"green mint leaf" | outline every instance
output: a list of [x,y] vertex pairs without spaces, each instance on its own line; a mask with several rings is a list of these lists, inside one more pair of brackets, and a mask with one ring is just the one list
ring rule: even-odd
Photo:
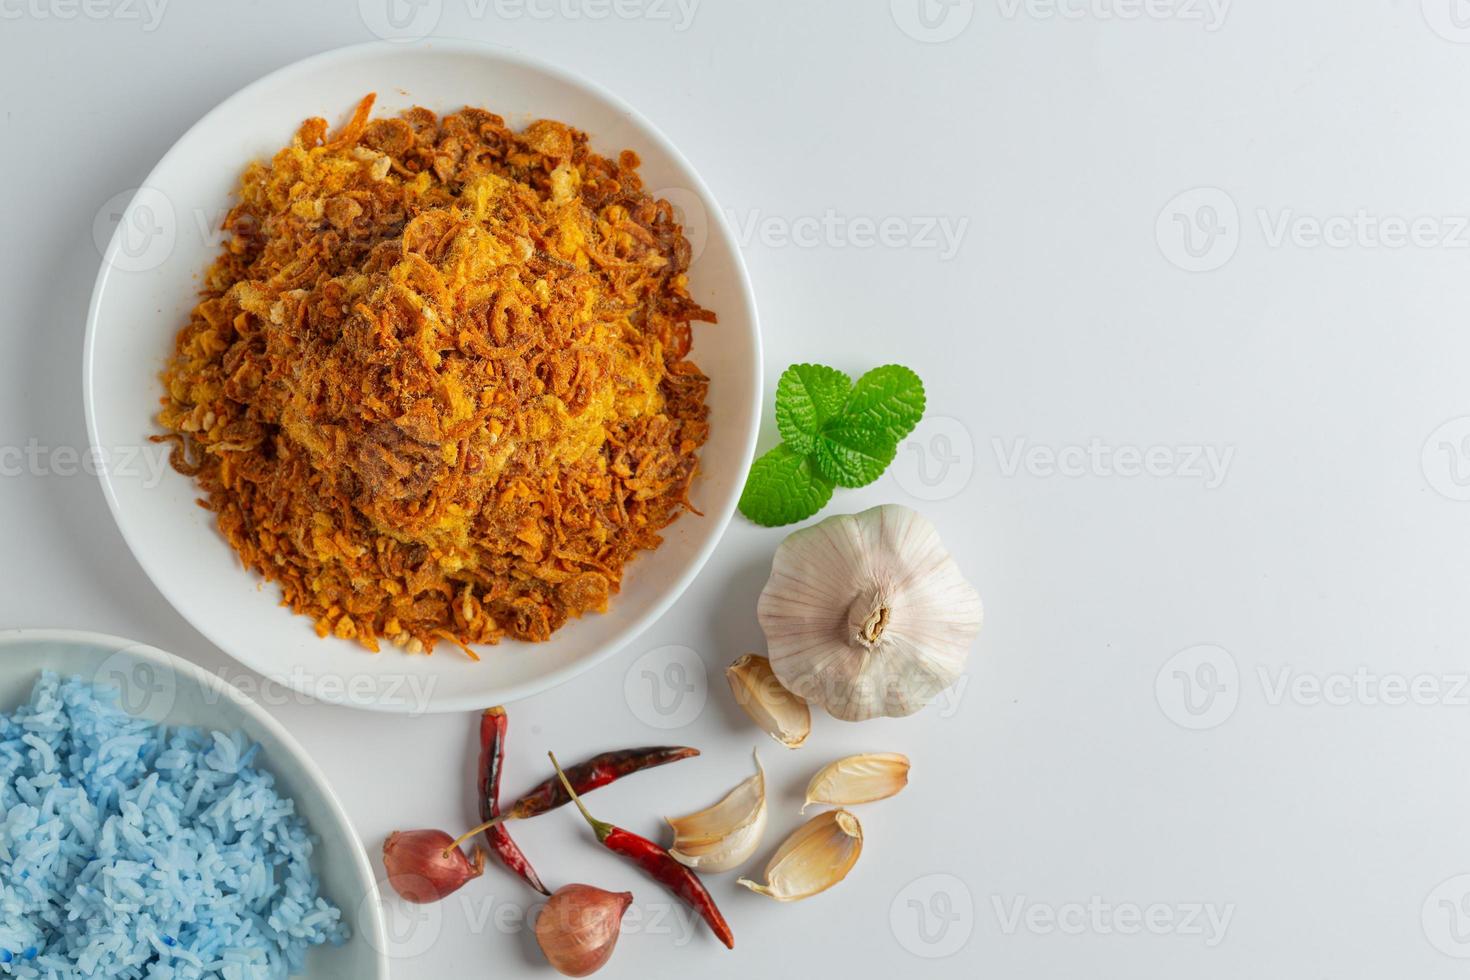
[[861,428],[873,433],[883,433],[895,446],[912,431],[924,414],[926,403],[924,387],[918,375],[908,368],[900,365],[886,365],[867,372],[858,380],[838,418],[828,424],[828,429],[835,426],[845,430]]
[[874,430],[852,422],[843,417],[829,424],[817,440],[816,449],[810,458],[818,474],[824,479],[840,486],[852,488],[865,486],[876,480],[892,462],[896,455],[898,443],[883,430]]
[[781,376],[776,390],[775,415],[782,440],[798,453],[809,454],[814,451],[816,437],[827,422],[841,412],[853,388],[852,379],[841,371],[827,366],[812,364],[796,364],[788,368]]
[[831,499],[833,484],[815,472],[809,457],[782,444],[759,457],[753,465],[739,503],[740,512],[755,523],[770,527],[793,523],[814,515]]

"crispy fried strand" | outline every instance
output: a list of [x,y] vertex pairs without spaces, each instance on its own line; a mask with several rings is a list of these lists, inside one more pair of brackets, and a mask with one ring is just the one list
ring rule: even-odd
[[543,641],[573,616],[605,609],[631,557],[660,543],[659,532],[681,513],[707,431],[707,380],[688,359],[691,321],[716,319],[687,294],[688,244],[669,204],[645,193],[631,152],[612,160],[590,152],[584,132],[544,119],[515,134],[498,115],[471,107],[441,118],[419,107],[394,118],[372,118],[369,95],[334,136],[323,119],[307,119],[290,145],[245,171],[220,255],[206,275],[203,297],[179,335],[163,376],[166,393],[159,417],[177,469],[197,479],[221,531],[248,567],[281,586],[284,605],[315,620],[317,631],[377,649],[382,637],[417,654],[446,639],[463,648],[503,637]]

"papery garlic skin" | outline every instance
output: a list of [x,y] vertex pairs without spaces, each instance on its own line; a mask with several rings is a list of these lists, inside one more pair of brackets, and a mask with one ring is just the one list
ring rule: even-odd
[[770,578],[760,598],[757,613],[768,642],[771,667],[781,684],[797,696],[820,705],[839,720],[858,721],[881,716],[902,717],[918,711],[959,678],[983,618],[982,600],[944,547],[934,526],[917,512],[899,505],[883,505],[855,515],[838,515],[792,533],[777,549]]
[[736,703],[770,736],[789,749],[799,748],[810,734],[811,726],[810,710],[806,702],[786,689],[775,675],[768,658],[746,653],[732,663],[725,673]]
[[821,813],[793,832],[772,857],[765,870],[766,884],[761,884],[745,878],[737,879],[738,883],[758,893],[783,902],[795,901],[810,897],[828,889],[845,878],[861,854],[863,838],[860,823],[849,811],[839,809]]
[[899,753],[868,753],[845,757],[827,765],[814,776],[808,786],[802,812],[813,803],[843,806],[872,802],[894,796],[907,785],[911,765],[908,757]]
[[689,867],[702,872],[718,873],[731,870],[749,859],[762,840],[767,820],[767,806],[764,773],[757,756],[753,753],[756,773],[731,790],[724,798],[711,807],[683,817],[666,819],[675,832],[675,840],[669,851],[674,858]]

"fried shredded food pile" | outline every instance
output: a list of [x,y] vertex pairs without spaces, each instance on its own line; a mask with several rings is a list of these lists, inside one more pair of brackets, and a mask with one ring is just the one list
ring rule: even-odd
[[248,567],[280,585],[285,605],[315,619],[318,635],[352,639],[375,651],[380,637],[419,653],[446,639],[464,648],[503,637],[543,641],[574,615],[605,610],[629,560],[681,513],[707,432],[706,379],[688,359],[692,320],[716,320],[687,295],[688,244],[669,204],[645,193],[631,151],[612,161],[589,151],[586,134],[558,122],[541,120],[515,134],[498,115],[471,107],[440,119],[423,107],[371,120],[371,94],[335,136],[322,118],[310,118],[272,161],[249,166],[224,226],[227,240],[164,372],[163,440],[174,441],[173,464],[200,484],[222,532]]

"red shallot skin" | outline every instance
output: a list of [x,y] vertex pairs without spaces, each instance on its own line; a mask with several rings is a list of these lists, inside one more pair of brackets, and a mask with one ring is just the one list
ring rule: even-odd
[[611,957],[618,938],[622,919],[632,900],[631,892],[614,893],[585,884],[571,884],[558,889],[547,902],[535,922],[535,938],[551,966],[567,977],[585,977],[599,970]]
[[413,830],[393,833],[384,842],[383,859],[389,883],[398,894],[410,903],[427,904],[441,900],[484,872],[485,854],[476,847],[473,862],[456,846],[454,838],[441,830]]

